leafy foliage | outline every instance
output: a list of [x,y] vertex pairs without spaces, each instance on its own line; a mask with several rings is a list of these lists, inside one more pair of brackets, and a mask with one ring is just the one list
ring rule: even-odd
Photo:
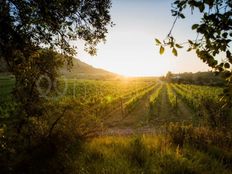
[[[191,9],[192,13],[196,9],[198,9],[202,15],[200,23],[192,25],[192,30],[196,31],[198,37],[194,40],[188,40],[189,47],[187,51],[194,50],[199,58],[213,68],[216,72],[221,73],[228,83],[225,90],[225,94],[222,100],[223,100],[225,104],[224,107],[231,105],[232,97],[232,72],[231,68],[232,62],[232,52],[230,47],[232,42],[232,4],[230,0],[201,0],[197,1],[193,0],[175,0],[173,3],[173,9],[171,10],[172,14],[175,18],[173,25],[167,37],[162,44],[157,38],[156,42],[164,51],[163,46],[170,46],[172,49],[172,53],[177,56],[177,48],[182,48],[182,44],[177,44],[173,36],[172,35],[172,31],[177,20],[178,19],[185,18],[184,13],[184,9]],[[221,62],[217,58],[222,55],[224,57]]]
[[225,128],[229,129],[231,126],[231,112],[228,108],[222,107],[223,102],[222,104],[220,101],[221,96],[223,92],[223,89],[218,87],[201,86],[195,85],[173,84],[171,84],[171,86],[180,98],[182,98],[186,103],[195,113],[195,117],[201,125],[211,126],[213,128]]
[[[95,45],[101,41],[105,41],[105,35],[107,32],[107,26],[112,22],[108,11],[112,3],[108,0],[73,1],[66,0],[40,1],[26,1],[28,0],[19,1],[11,0],[13,1],[1,0],[0,15],[0,58],[6,62],[8,70],[16,77],[15,97],[24,105],[31,104],[39,98],[31,96],[30,101],[21,101],[24,100],[28,100],[30,95],[36,95],[37,90],[34,90],[35,80],[42,75],[47,75],[51,81],[54,81],[57,74],[57,68],[63,64],[61,63],[58,64],[53,61],[57,58],[57,53],[51,53],[57,51],[67,56],[59,57],[70,63],[72,63],[70,57],[76,53],[75,49],[70,43],[71,40],[81,39],[85,41],[87,51],[91,54],[96,54]],[[31,106],[23,108],[28,111]],[[44,48],[44,52],[40,50]]]
[[195,73],[189,72],[174,74],[173,73],[170,78],[170,72],[169,74],[168,72],[164,80],[175,83],[193,84],[198,85],[214,86],[218,86],[222,87],[225,86],[226,82],[224,78],[223,78],[219,75],[217,75],[216,77],[214,72],[209,71],[207,72],[199,72]]
[[[32,171],[23,169],[24,166],[37,166],[34,168],[44,168],[36,165],[44,161],[48,166],[51,162],[57,169],[53,171],[56,173],[61,172],[62,174],[66,164],[62,165],[58,162],[60,158],[68,161],[70,156],[66,153],[68,146],[74,143],[79,137],[78,133],[83,127],[78,120],[78,117],[82,123],[87,120],[94,123],[94,117],[92,120],[88,114],[83,112],[79,118],[75,112],[68,112],[66,108],[75,107],[68,103],[57,105],[53,104],[49,107],[49,101],[39,96],[55,89],[57,83],[56,79],[59,73],[59,68],[65,63],[72,65],[72,56],[76,54],[75,48],[71,41],[79,39],[85,41],[86,51],[92,55],[96,54],[95,46],[100,42],[105,40],[108,24],[112,25],[109,11],[111,4],[111,0],[53,0],[49,1],[45,0],[0,0],[0,59],[6,66],[9,73],[13,74],[15,78],[14,99],[17,103],[7,110],[10,114],[2,112],[2,105],[0,108],[0,114],[4,113],[4,123],[1,123],[0,146],[1,169],[2,173],[12,173],[12,170],[16,170],[16,173],[45,173],[40,171]],[[58,116],[51,121],[53,115]],[[69,120],[65,117],[69,113]],[[75,131],[70,130],[75,127]],[[73,104],[76,102],[69,101]],[[48,160],[40,160],[45,158]],[[50,159],[54,157],[54,161]],[[32,155],[30,155],[33,149]]]
[[15,50],[19,50],[24,53],[28,47],[39,47],[43,46],[60,49],[69,55],[75,53],[74,49],[70,45],[68,41],[79,38],[85,40],[87,45],[89,45],[89,52],[93,54],[95,53],[94,46],[99,42],[105,39],[105,35],[107,31],[106,25],[110,24],[111,19],[109,13],[109,9],[112,3],[108,0],[70,1],[69,0],[35,1],[14,1],[16,0],[10,1],[4,0],[1,4],[0,12],[1,16],[0,26],[1,40],[1,57],[8,59],[12,59],[12,56],[6,57],[6,54],[11,54],[8,52],[10,48],[13,55]]

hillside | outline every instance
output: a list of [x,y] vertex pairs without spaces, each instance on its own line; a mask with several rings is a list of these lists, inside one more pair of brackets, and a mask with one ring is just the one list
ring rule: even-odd
[[61,75],[68,78],[75,78],[92,79],[108,79],[115,78],[119,77],[119,75],[112,73],[108,71],[102,69],[96,68],[83,62],[78,59],[73,58],[73,65],[70,71],[67,67],[67,66],[61,69]]
[[[62,68],[61,69],[61,76],[68,78],[89,79],[110,79],[119,77],[119,75],[112,73],[102,69],[96,68],[83,62],[78,59],[73,58],[73,65],[71,69],[68,69],[66,65]],[[7,73],[6,63],[1,59],[0,60],[0,73]]]

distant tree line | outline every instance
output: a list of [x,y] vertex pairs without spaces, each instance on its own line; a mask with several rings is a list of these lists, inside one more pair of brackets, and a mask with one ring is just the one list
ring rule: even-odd
[[175,74],[175,73],[168,72],[165,77],[161,78],[166,81],[176,83],[193,84],[200,85],[217,86],[224,87],[226,84],[226,82],[224,78],[220,75],[218,75],[216,76],[214,72],[209,71],[207,72],[199,72],[195,73],[189,72],[179,73]]

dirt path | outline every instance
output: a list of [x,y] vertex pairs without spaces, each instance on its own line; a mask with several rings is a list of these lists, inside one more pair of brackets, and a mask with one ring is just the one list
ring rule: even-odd
[[161,93],[161,98],[160,111],[158,115],[158,117],[162,119],[162,118],[165,119],[170,119],[171,114],[170,113],[170,103],[168,101],[167,91],[167,87],[166,84],[163,84],[163,87]]
[[[153,93],[159,87],[157,87],[152,91],[146,95],[139,101],[131,112],[127,116],[122,116],[121,110],[117,109],[109,118],[104,121],[105,130],[99,134],[104,135],[125,135],[151,134],[155,134],[163,132],[166,123],[174,122],[191,121],[193,117],[193,114],[190,108],[179,98],[177,102],[177,111],[172,109],[168,97],[167,91],[167,87],[165,83],[161,83],[162,87],[158,99],[157,105],[155,108],[154,114],[151,115],[149,105],[149,101],[150,97]],[[172,89],[175,95],[177,95],[173,89]]]
[[141,99],[138,102],[134,107],[128,114],[124,115],[122,115],[122,113],[120,110],[114,113],[115,114],[105,121],[105,123],[107,126],[108,127],[115,127],[119,128],[138,127],[145,122],[148,116],[149,112],[149,100],[150,96],[157,88],[156,86],[156,88],[147,94]]
[[179,98],[177,101],[178,109],[179,112],[178,113],[179,116],[185,120],[189,120],[189,121],[193,119],[193,113],[189,107]]
[[138,102],[131,112],[124,116],[122,116],[122,113],[120,109],[118,109],[108,119],[104,121],[104,126],[105,124],[106,129],[103,133],[103,134],[112,135],[116,134],[119,135],[128,135],[133,134],[148,133],[152,133],[157,132],[154,127],[149,127],[149,100],[154,91],[157,90],[158,86],[152,90],[152,91],[147,94],[140,100]]
[[172,109],[171,110],[171,105],[169,101],[167,91],[167,87],[165,83],[163,83],[163,86],[159,95],[158,101],[157,103],[156,110],[154,115],[151,119],[151,123],[157,128],[155,129],[159,129],[167,123],[172,122],[176,120],[176,115]]
[[192,121],[194,115],[192,109],[188,107],[189,106],[185,104],[180,97],[179,98],[175,90],[172,87],[172,91],[177,98],[177,115],[179,119],[179,120],[188,121]]

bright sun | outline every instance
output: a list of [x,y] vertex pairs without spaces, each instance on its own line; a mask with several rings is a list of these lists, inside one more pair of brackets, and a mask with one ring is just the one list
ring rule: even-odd
[[[127,1],[130,5],[130,13],[128,13],[128,9],[121,10],[125,7],[119,4],[114,6],[112,10],[112,16],[113,20],[116,24],[113,28],[109,28],[105,44],[102,43],[97,46],[97,57],[92,57],[85,52],[84,51],[84,44],[80,41],[76,42],[75,45],[78,49],[78,58],[87,63],[95,67],[100,68],[126,76],[160,76],[165,75],[168,71],[175,72],[189,72],[204,71],[208,70],[207,65],[190,52],[188,52],[184,49],[178,50],[178,57],[173,56],[170,49],[165,49],[164,55],[160,56],[159,53],[159,49],[155,44],[154,38],[165,38],[167,33],[170,29],[170,24],[172,24],[172,17],[170,17],[170,9],[165,7],[170,3],[162,0],[163,8],[151,5],[152,8],[148,5],[154,1],[148,1],[144,4],[147,6],[142,13],[138,13],[138,10],[131,8],[136,3]],[[179,25],[175,29],[175,35],[179,41],[186,40],[186,38],[195,38],[195,34],[189,33],[184,29],[189,28],[188,23]],[[165,18],[167,21],[162,20]],[[141,1],[135,1],[138,3]]]
[[138,65],[140,66],[125,66],[117,67],[111,66],[113,67],[107,67],[108,70],[118,73],[122,75],[130,77],[135,76],[160,76],[164,75],[169,71],[171,67],[169,63],[165,63],[159,62],[157,64],[154,62],[153,61],[150,65],[145,63],[141,64]]

